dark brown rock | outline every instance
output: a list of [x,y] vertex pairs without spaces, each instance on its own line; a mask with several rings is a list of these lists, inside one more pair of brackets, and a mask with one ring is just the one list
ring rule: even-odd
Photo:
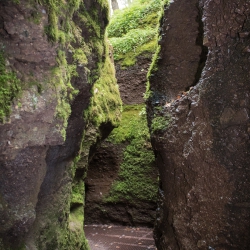
[[86,200],[85,213],[86,217],[85,222],[88,223],[91,221],[93,205],[94,202],[101,202],[103,198],[107,195],[110,189],[112,184],[115,180],[117,178],[119,167],[122,161],[122,156],[125,145],[118,145],[106,142],[108,143],[103,143],[103,145],[98,149],[93,158],[89,163],[87,177],[85,182],[86,184]]
[[144,56],[139,56],[135,65],[129,67],[123,68],[118,62],[116,65],[116,75],[122,100],[124,105],[133,104],[140,104],[145,102],[143,97],[146,90],[146,83],[147,79],[146,76],[151,62],[151,58],[148,58]]
[[[151,81],[155,83],[150,87],[157,92],[159,88],[164,94],[164,100],[169,101],[175,99],[179,92],[187,90],[188,88],[196,83],[200,74],[200,66],[206,57],[206,53],[202,51],[202,40],[199,35],[201,31],[202,27],[200,19],[200,13],[197,7],[197,0],[192,0],[187,2],[183,1],[172,1],[171,8],[165,10],[165,15],[162,21],[161,39],[158,43],[162,45],[161,53],[158,60],[158,71],[153,73],[157,76],[155,78],[153,75]],[[160,78],[162,81],[154,80]]]
[[[162,131],[152,134],[152,143],[156,153],[160,173],[161,185],[157,223],[155,229],[155,237],[158,249],[248,249],[250,244],[250,213],[249,206],[250,202],[249,189],[250,183],[249,104],[249,97],[250,91],[249,78],[250,66],[248,53],[245,49],[249,43],[249,37],[241,34],[249,32],[250,25],[249,18],[250,13],[249,4],[244,0],[212,1],[190,1],[174,0],[165,12],[162,22],[162,30],[163,38],[161,42],[162,48],[158,65],[159,70],[151,78],[151,88],[153,95],[148,101],[149,120],[151,123],[154,115],[168,115],[172,118],[169,126]],[[159,114],[155,106],[156,93],[160,97],[163,113]],[[198,58],[204,58],[206,49],[198,42],[203,36],[203,45],[208,46],[208,55],[205,64]],[[175,58],[181,51],[181,56],[177,57],[174,63],[177,67],[170,72],[171,58]],[[196,69],[203,72],[194,82]],[[193,86],[188,93],[184,93],[189,86]],[[183,22],[187,16],[191,16],[188,22]],[[180,91],[184,91],[179,97],[175,97]]]
[[[55,128],[57,122],[54,116],[57,102],[53,95],[53,90],[46,90],[42,96],[36,96],[37,90],[35,87],[24,91],[22,96],[19,101],[23,105],[20,107],[15,103],[9,122],[1,125],[0,136],[1,140],[0,151],[0,178],[1,202],[7,207],[1,207],[0,212],[0,234],[4,236],[5,241],[17,245],[21,242],[33,223],[36,217],[35,211],[38,198],[38,194],[46,172],[46,154],[49,146],[57,144],[59,145],[63,144],[63,139],[59,130]],[[56,65],[56,46],[51,45],[44,36],[44,26],[47,25],[47,14],[42,14],[40,26],[28,21],[28,19],[33,8],[22,1],[17,6],[10,1],[2,1],[0,9],[1,31],[0,43],[5,52],[8,56],[8,62],[11,67],[23,81],[28,80],[31,73],[37,81],[43,82],[44,77],[49,76],[49,68]],[[40,5],[38,11],[42,13],[43,8]],[[37,47],[32,45],[37,42]]]

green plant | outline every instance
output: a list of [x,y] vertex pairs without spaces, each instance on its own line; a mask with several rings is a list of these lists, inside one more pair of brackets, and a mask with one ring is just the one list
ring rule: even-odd
[[134,29],[132,30],[131,30],[126,34],[122,37],[113,38],[109,38],[111,43],[114,48],[114,59],[117,60],[121,59],[123,55],[131,51],[135,52],[137,48],[146,43],[150,41],[154,38],[156,34],[156,30],[152,29],[144,30],[146,29]]
[[153,133],[163,131],[167,129],[171,121],[171,117],[168,115],[166,116],[158,116],[153,118],[152,120],[151,127],[150,126],[151,133]]
[[4,122],[6,118],[10,115],[12,102],[15,97],[20,93],[21,89],[21,85],[20,80],[16,77],[15,73],[10,71],[6,69],[4,52],[0,50],[0,122]]
[[155,28],[158,23],[158,13],[161,9],[162,0],[135,0],[129,7],[124,9],[120,11],[116,11],[114,15],[111,20],[110,24],[107,29],[109,37],[121,37],[125,34],[129,32],[130,30],[140,28],[144,29],[149,28]]

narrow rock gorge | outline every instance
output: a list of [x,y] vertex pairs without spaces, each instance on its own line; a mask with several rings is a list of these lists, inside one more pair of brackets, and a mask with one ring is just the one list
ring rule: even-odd
[[[114,129],[110,135],[95,152],[94,157],[90,160],[86,179],[86,190],[85,221],[86,225],[93,224],[111,224],[131,226],[144,226],[152,228],[155,220],[158,183],[158,172],[155,163],[154,155],[150,141],[150,137],[147,124],[144,100],[143,96],[146,90],[147,73],[151,63],[153,55],[157,46],[157,30],[162,1],[160,0],[147,1],[142,5],[142,0],[133,2],[130,7],[115,13],[108,27],[108,33],[110,41],[113,46],[114,60],[116,71],[116,76],[123,104],[122,118],[119,127]],[[141,21],[135,23],[135,18]],[[146,34],[152,34],[149,36],[142,37]]]
[[121,122],[118,128],[115,128],[107,139],[103,142],[99,148],[95,150],[95,154],[89,162],[86,183],[85,224],[114,224],[132,226],[141,226],[154,227],[158,181],[158,171],[155,164],[154,155],[150,141],[145,112],[142,114],[145,109],[144,101],[142,97],[145,90],[147,70],[150,64],[149,59],[140,58],[135,65],[122,70],[118,64],[116,70],[117,81],[121,91],[121,96],[123,103],[123,109]]
[[[107,0],[0,0],[0,250],[89,250],[84,233],[84,221],[91,223],[118,223],[128,225],[154,226],[154,236],[158,250],[248,250],[250,245],[250,170],[250,121],[249,117],[250,73],[250,2],[246,0],[140,0],[139,6],[149,4],[144,13],[138,6],[134,9],[137,14],[133,17],[127,13],[123,21],[108,30],[112,47],[107,40],[106,28],[109,22],[109,9]],[[116,62],[117,80],[112,58]],[[147,30],[142,29],[146,22]]]

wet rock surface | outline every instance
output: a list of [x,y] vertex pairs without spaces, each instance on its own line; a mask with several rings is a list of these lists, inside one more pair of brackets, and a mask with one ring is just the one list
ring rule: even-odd
[[[162,34],[160,58],[158,65],[159,69],[151,78],[151,89],[154,93],[148,101],[149,120],[152,124],[154,115],[162,117],[170,116],[170,123],[162,130],[152,134],[152,143],[157,155],[157,163],[159,167],[161,183],[160,187],[157,220],[154,233],[158,249],[248,249],[250,244],[249,229],[250,231],[249,189],[250,183],[249,104],[250,87],[249,82],[249,72],[250,68],[248,48],[249,40],[249,24],[250,7],[247,1],[181,1],[176,0],[171,3],[169,9],[166,9],[162,22]],[[183,53],[180,59],[176,61],[174,65],[182,65],[183,60],[188,62],[183,68],[175,67],[174,74],[168,70],[171,60],[182,50],[187,50],[190,44],[198,49],[192,50],[194,61],[189,61],[189,52]],[[208,51],[207,59],[201,63],[199,57],[203,57],[204,49],[196,41],[201,39],[199,35],[203,36],[203,46],[207,47]],[[192,18],[185,25],[192,26],[184,29],[184,25],[178,16],[183,12]],[[202,72],[198,81],[194,84],[196,74],[198,67],[202,67]],[[197,26],[202,21],[201,35]],[[189,32],[193,27],[196,33]],[[179,39],[181,33],[185,40]],[[180,41],[177,46],[176,39]]]
[[154,243],[153,237],[152,230],[148,228],[134,227],[125,227],[110,225],[109,226],[105,225],[99,226],[101,225],[85,225],[85,231],[91,250],[111,250],[115,249],[128,250],[144,250],[142,249],[156,250]]

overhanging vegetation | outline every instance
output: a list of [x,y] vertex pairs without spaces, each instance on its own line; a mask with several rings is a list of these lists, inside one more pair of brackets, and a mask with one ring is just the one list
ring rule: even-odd
[[114,57],[115,61],[119,63],[123,66],[127,67],[135,64],[138,56],[143,54],[145,56],[151,56],[155,51],[157,47],[157,41],[159,18],[161,13],[162,7],[164,1],[160,0],[135,0],[130,6],[122,10],[116,10],[108,28],[108,36],[111,43],[114,49]]

